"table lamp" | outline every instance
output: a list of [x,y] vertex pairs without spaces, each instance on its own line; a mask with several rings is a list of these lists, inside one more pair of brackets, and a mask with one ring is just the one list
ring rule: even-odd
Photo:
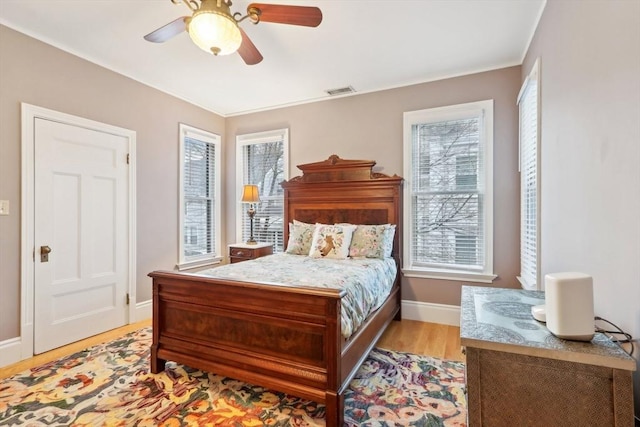
[[252,245],[258,244],[254,238],[253,233],[253,223],[254,217],[256,212],[253,205],[260,201],[258,187],[255,185],[244,185],[243,189],[242,200],[241,198],[242,203],[249,203],[250,205],[248,212],[247,212],[250,219],[250,237],[245,244]]

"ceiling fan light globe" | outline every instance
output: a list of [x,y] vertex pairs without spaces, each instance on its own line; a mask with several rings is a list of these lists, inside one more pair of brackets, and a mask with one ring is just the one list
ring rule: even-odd
[[242,41],[242,36],[237,24],[231,17],[211,11],[197,11],[191,19],[188,25],[188,32],[193,42],[204,51],[218,55],[227,55],[236,52],[240,46]]

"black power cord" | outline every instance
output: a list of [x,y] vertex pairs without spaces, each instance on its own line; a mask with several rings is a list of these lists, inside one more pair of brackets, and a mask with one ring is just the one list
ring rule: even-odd
[[[625,352],[632,356],[635,348],[633,337],[628,333],[624,331],[619,327],[610,321],[599,316],[595,316],[594,320],[605,322],[612,326],[617,330],[613,331],[601,328],[597,325],[594,326],[596,331],[604,334],[615,343],[619,345]],[[625,349],[622,344],[630,344],[630,350]],[[622,335],[624,338],[618,336]]]

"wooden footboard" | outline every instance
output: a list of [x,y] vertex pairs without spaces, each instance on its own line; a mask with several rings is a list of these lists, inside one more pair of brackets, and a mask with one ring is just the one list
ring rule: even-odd
[[340,313],[342,290],[283,287],[222,280],[170,272],[153,272],[153,342],[151,350],[151,372],[157,373],[163,370],[168,360],[326,404],[327,425],[342,425],[344,407],[343,393],[352,377],[386,327],[399,310],[399,291],[397,282],[390,297],[348,341],[342,338],[340,331]]

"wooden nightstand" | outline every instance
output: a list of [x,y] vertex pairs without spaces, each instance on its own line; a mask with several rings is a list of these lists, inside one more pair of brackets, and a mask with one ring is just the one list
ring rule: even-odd
[[233,263],[254,259],[264,256],[269,255],[273,253],[273,244],[269,243],[258,243],[254,245],[249,245],[241,243],[236,243],[229,246],[229,252],[230,262]]

